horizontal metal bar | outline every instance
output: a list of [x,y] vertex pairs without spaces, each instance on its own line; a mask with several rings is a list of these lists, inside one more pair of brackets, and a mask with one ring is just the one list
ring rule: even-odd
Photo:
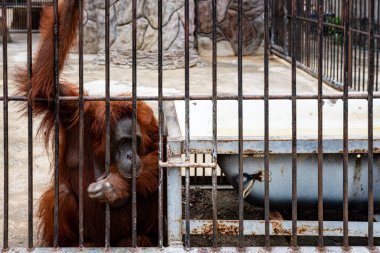
[[[292,220],[270,220],[270,235],[292,235]],[[265,220],[244,220],[244,235],[265,235]],[[318,221],[301,221],[297,220],[297,235],[302,236],[318,236]],[[192,234],[205,235],[212,235],[212,220],[191,220],[190,223]],[[217,229],[219,234],[228,235],[238,235],[239,229],[239,220],[219,220]],[[323,232],[323,236],[343,236],[343,221],[324,221]],[[367,222],[349,222],[349,236],[360,237],[368,237],[368,226]],[[374,237],[380,237],[380,222],[374,222]]]
[[[211,185],[190,185],[190,189],[197,189],[208,190],[212,190],[213,188],[213,186]],[[234,188],[230,185],[222,185],[218,184],[217,186],[217,190],[219,191],[226,190],[233,190]],[[211,177],[211,175],[209,176],[204,176],[207,177]],[[201,177],[200,175],[199,177]]]
[[[15,29],[10,29],[9,28],[8,33],[20,33],[25,34],[27,31],[27,29],[19,29],[21,30]],[[38,33],[41,31],[37,30],[31,30],[32,33]]]
[[160,161],[159,163],[159,167],[168,168],[180,168],[178,167],[187,168],[197,167],[212,168],[216,168],[218,164],[214,163],[201,163],[183,162],[184,163],[178,162],[174,163],[170,162],[164,162]]
[[[243,153],[245,154],[264,155],[264,139],[244,138]],[[232,139],[218,138],[218,148],[217,150],[218,154],[238,154],[238,139]],[[282,140],[271,139],[269,144],[270,148],[269,152],[273,155],[276,154],[287,154],[291,153],[291,140]],[[213,144],[212,146],[211,136],[209,140],[190,140],[190,152],[200,154],[209,154],[212,152]],[[318,149],[318,140],[317,139],[309,139],[305,140],[301,139],[298,140],[297,153],[302,154],[317,153]],[[349,141],[348,152],[354,154],[363,154],[367,153],[368,147],[367,139],[350,139]],[[342,139],[326,139],[324,141],[324,154],[333,153],[340,154],[343,152],[342,147]],[[179,155],[183,153],[182,142],[181,140],[172,140],[168,139],[168,143],[170,147],[169,152],[169,156]],[[380,153],[380,140],[374,140],[374,153]]]
[[[155,253],[159,252],[164,253],[179,253],[184,252],[188,253],[207,252],[215,252],[215,249],[206,247],[193,247],[190,249],[185,249],[181,247],[174,246],[161,249],[162,248],[124,248],[120,247],[107,249],[107,252],[112,253],[127,253],[131,252],[132,253],[140,252],[145,253]],[[263,247],[244,247],[243,252],[241,248],[231,247],[221,247],[217,248],[217,252],[222,253],[238,253],[240,252],[251,253],[268,252],[268,249]],[[271,247],[269,251],[272,253],[305,252],[321,252],[321,249],[315,247],[307,246],[305,247],[298,247],[294,249],[290,247]],[[64,252],[69,253],[92,253],[103,252],[106,250],[103,248],[64,248]],[[376,252],[380,251],[380,247],[376,247],[369,249],[367,247],[359,246],[350,247],[350,253],[357,253]],[[336,253],[347,252],[347,250],[341,247],[335,246],[329,247],[324,247],[322,252]],[[37,248],[33,249],[33,253],[56,253],[58,249],[50,248]],[[28,253],[30,252],[27,248],[11,248],[6,252]]]
[[[27,4],[26,2],[24,3],[15,4],[13,3],[8,3],[4,6],[9,9],[11,8],[13,9],[20,8],[27,9]],[[31,8],[41,8],[47,5],[53,5],[53,3],[51,2],[32,2]],[[1,8],[3,5],[4,4],[0,4]]]
[[[368,99],[368,94],[356,92],[353,92],[348,95],[348,99]],[[109,101],[132,101],[132,97],[128,96],[111,96]],[[293,97],[290,95],[270,95],[269,98],[271,100],[289,100]],[[264,95],[260,95],[244,95],[242,100],[264,100]],[[213,96],[205,95],[194,95],[190,96],[190,100],[211,100]],[[302,95],[297,95],[296,98],[297,100],[303,99],[307,100],[312,99],[318,99],[318,95],[310,94],[306,94]],[[180,95],[176,95],[172,96],[163,96],[163,100],[167,101],[176,100],[184,100],[186,96]],[[85,96],[84,99],[86,101],[105,101],[106,98],[103,96]],[[237,95],[221,95],[216,98],[219,100],[235,100],[239,99]],[[157,101],[159,96],[138,96],[136,100],[151,101]],[[322,99],[343,99],[343,95],[337,94],[326,94],[322,96]],[[73,96],[61,96],[59,101],[79,101],[79,97]],[[21,96],[9,96],[9,101],[27,101],[27,97]],[[380,99],[380,92],[375,92],[373,96],[374,99]],[[36,98],[36,101],[47,101],[47,99],[40,98]],[[5,99],[0,95],[0,102]]]

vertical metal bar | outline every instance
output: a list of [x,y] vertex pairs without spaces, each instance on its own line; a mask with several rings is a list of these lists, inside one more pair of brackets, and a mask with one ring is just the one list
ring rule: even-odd
[[[340,63],[339,67],[340,71],[340,77],[338,76],[339,79],[336,79],[340,81],[339,82],[343,83],[343,78],[344,72],[343,68],[344,64],[344,59],[343,55],[345,54],[341,53],[340,54]],[[341,1],[338,1],[338,9],[340,13],[343,13],[345,6],[343,6],[343,1],[342,4],[342,8],[341,5]],[[344,51],[344,47],[342,44],[341,51],[341,52]],[[340,16],[345,16],[343,15],[342,15]],[[350,1],[352,0],[348,0]]]
[[348,238],[348,89],[349,85],[348,80],[348,54],[349,56],[348,47],[348,42],[349,22],[350,0],[345,0],[344,9],[344,82],[343,105],[343,166],[343,247],[349,247]]
[[[106,59],[105,66],[105,93],[106,97],[105,106],[105,119],[106,127],[105,125],[106,130],[105,151],[105,171],[108,176],[110,169],[110,15],[109,11],[110,5],[110,0],[105,0],[105,61]],[[110,246],[110,207],[107,202],[105,212],[105,247],[107,250]]]
[[[361,44],[363,36],[362,34],[359,34],[359,57],[358,74],[358,91],[361,91],[361,87],[362,87],[361,83],[362,77],[361,78],[362,68],[362,53]],[[362,27],[362,22],[361,24],[362,16],[362,0],[360,0],[359,15],[360,15],[359,22],[359,27],[360,31],[363,30]],[[364,92],[364,88],[363,86],[363,90]]]
[[[335,23],[333,19],[332,13],[327,12],[326,15],[326,21],[328,24],[326,31],[326,36],[325,43],[321,43],[324,44],[326,47],[326,51],[325,51],[327,56],[326,59],[326,63],[324,66],[325,70],[324,75],[330,77],[331,71],[331,67],[329,63],[329,58],[328,56],[332,47],[332,41],[331,37],[335,37],[333,36],[331,36],[330,31],[333,30],[330,25]],[[316,6],[318,10],[318,16],[319,14],[319,4]],[[327,5],[329,1],[325,1],[325,5]]]
[[[331,29],[330,26],[327,26],[326,36],[324,37],[323,38],[326,43],[322,43],[324,48],[325,56],[325,58],[327,61],[328,62],[329,55],[329,49],[330,43],[328,43],[330,39],[330,37],[329,30]],[[329,71],[328,67],[328,63],[327,64],[324,64],[324,68],[322,72],[325,76],[328,76]],[[331,15],[330,15],[327,13],[325,22],[329,24],[333,22],[331,22]],[[316,13],[318,16],[318,21],[319,19],[319,0],[317,0],[316,5]],[[319,49],[318,47],[317,62],[317,70],[318,72],[319,64],[318,66],[319,58],[318,60],[319,53]],[[317,35],[319,31],[319,23],[317,26]]]
[[[332,42],[332,37],[336,38],[334,37],[336,36],[331,36],[330,31],[331,28],[328,25],[327,30],[327,37],[324,44],[322,41],[322,45],[325,44],[327,44],[326,58],[325,69],[326,69],[325,76],[331,77],[331,66],[330,66],[332,59],[331,55],[333,40]],[[327,1],[323,3],[322,3],[325,7],[327,11],[327,16],[329,19],[327,23],[332,23],[331,20],[333,16],[332,14],[327,7],[328,3]],[[317,5],[318,13],[318,18],[319,16],[319,10],[320,6],[319,5],[319,0],[318,2],[318,7]],[[335,24],[335,20],[333,23]],[[318,26],[319,28],[319,23]],[[319,56],[319,51],[318,54]]]
[[295,42],[297,38],[296,35],[297,28],[296,21],[297,23],[296,16],[296,0],[292,0],[292,30],[291,28],[292,36],[292,238],[291,247],[297,247],[297,115],[296,96],[297,92],[296,85],[296,44]]
[[4,141],[3,145],[4,149],[4,209],[3,232],[3,248],[4,250],[8,249],[9,225],[9,158],[8,147],[9,149],[8,140],[8,55],[7,57],[8,51],[7,47],[8,37],[7,19],[6,10],[6,0],[2,0],[2,15],[3,49],[3,103],[3,116],[4,132],[3,130],[4,137]]
[[[380,44],[379,46],[380,41],[377,37],[376,42],[376,72],[375,70],[376,75],[376,79],[375,84],[376,84],[375,91],[378,91],[379,77],[379,51]],[[380,3],[377,2],[377,14],[376,21],[379,22],[380,18]],[[375,27],[377,36],[379,33],[380,35],[380,26],[378,23],[376,27]]]
[[[379,52],[380,50],[378,49],[380,46],[380,40],[378,37],[376,40],[376,72],[375,70],[376,76],[376,85],[375,90],[378,91],[379,91],[379,86],[378,88],[379,82]],[[376,21],[377,21],[376,25],[377,35],[379,35],[380,33],[379,31],[380,27],[380,3],[377,3],[377,16]]]
[[[338,80],[338,73],[339,68],[337,52],[337,43],[334,43],[334,51],[332,59],[333,61],[333,71],[332,76],[333,80]],[[339,14],[337,10],[337,2],[339,2],[339,0],[334,0],[333,9],[334,12],[336,16],[339,16]],[[338,29],[336,28],[333,30],[335,31]],[[338,49],[338,55],[339,53],[339,47]]]
[[[217,25],[217,4],[216,0],[212,0],[212,17],[213,21],[212,32],[212,92],[213,114],[213,145],[212,162],[217,162],[217,39],[216,35]],[[213,215],[213,246],[215,249],[218,245],[217,236],[218,231],[217,228],[217,167],[212,168],[212,193]]]
[[269,193],[269,0],[264,0],[264,31],[265,29],[264,38],[264,122],[264,126],[265,130],[264,135],[264,160],[265,190],[264,194],[265,202],[265,247],[270,247],[270,229],[269,216],[270,212]]
[[[311,22],[309,21],[308,20],[306,27],[306,61],[306,65],[310,68],[311,68],[310,61],[310,49],[311,45],[310,40],[310,26]],[[306,1],[306,18],[309,18],[310,16],[310,9],[311,1],[309,0],[310,1]]]
[[84,159],[84,101],[83,94],[84,96],[83,79],[83,20],[83,1],[79,1],[79,39],[78,43],[79,57],[79,180],[78,184],[79,188],[79,228],[78,226],[79,232],[79,247],[83,247],[84,238],[83,231],[83,221],[84,217],[83,212],[83,181]]
[[[313,60],[313,69],[316,70],[317,68],[317,61],[315,56],[317,55],[317,44],[315,40],[313,40],[313,57],[314,55]],[[318,32],[316,28],[315,30],[315,24],[313,24],[314,26],[314,33],[316,34],[314,34],[317,38],[317,34]],[[313,5],[315,6],[316,5],[316,1],[317,0],[313,1]]]
[[[363,66],[362,71],[363,71],[362,75],[363,91],[366,91],[365,86],[366,82],[365,81],[366,73],[366,68],[365,64],[366,60],[366,54],[367,53],[363,52]],[[364,0],[364,7],[363,9],[364,15],[361,20],[365,19],[367,16],[367,0]],[[363,35],[363,44],[365,48],[367,36]],[[365,31],[365,24],[362,30]],[[348,73],[350,74],[349,71]]]
[[132,99],[132,120],[133,124],[132,147],[133,152],[132,161],[132,247],[137,248],[137,212],[136,205],[137,201],[136,194],[136,166],[137,144],[136,140],[137,118],[137,31],[136,0],[132,0]]
[[[317,55],[317,51],[316,46],[317,48],[317,42],[316,44],[315,39],[313,39],[313,70],[317,69],[317,65],[316,61],[317,61],[315,56]],[[315,29],[315,25],[313,22],[313,27],[314,27],[313,31],[315,36],[317,36],[317,30]],[[313,1],[313,6],[316,6],[316,0]]]
[[[348,78],[349,88],[352,88],[352,80],[353,76],[352,72],[353,68],[352,64],[353,60],[353,47],[352,32],[351,27],[352,29],[352,24],[351,22],[348,36],[349,40],[348,41],[349,53],[348,58],[349,56],[348,74]],[[350,11],[349,9],[350,21],[352,16],[353,11],[352,8]],[[352,1],[354,0],[350,0],[351,2],[350,6],[351,5],[352,7]]]
[[55,193],[54,198],[54,246],[56,249],[59,245],[59,234],[58,236],[59,228],[59,134],[59,102],[60,104],[59,98],[60,90],[59,83],[59,24],[58,9],[59,1],[55,0],[54,3],[54,64],[54,90],[55,98],[54,96],[55,110],[54,114],[55,120],[54,118],[55,139],[54,143],[55,147],[55,152],[54,157],[55,161],[54,172],[54,183],[55,187],[54,189]]
[[[305,46],[304,41],[304,23],[305,23],[303,19],[301,21],[300,19],[299,32],[299,58],[298,58],[300,63],[304,65],[304,50]],[[299,2],[299,5],[302,5],[302,9],[301,7],[297,16],[304,17],[304,13],[303,8],[304,4],[303,2]]]
[[[32,105],[30,100],[28,98],[28,113],[27,111],[28,119],[28,248],[31,249],[34,247],[33,242],[33,122]],[[29,86],[31,89],[32,67],[32,17],[31,0],[27,0],[27,59],[28,77],[30,82]]]
[[373,248],[374,244],[374,229],[373,225],[374,213],[374,204],[373,165],[373,101],[374,79],[374,52],[375,48],[374,46],[375,42],[374,37],[374,11],[375,7],[374,0],[369,0],[368,9],[369,14],[368,19],[368,70],[368,246]]
[[244,220],[243,185],[243,175],[244,171],[243,164],[243,84],[242,71],[243,73],[242,66],[242,52],[243,46],[242,48],[243,41],[242,18],[243,4],[242,0],[238,0],[238,138],[239,146],[238,150],[239,154],[239,246],[240,248],[244,247]]
[[319,50],[318,57],[318,247],[323,247],[324,243],[323,242],[323,102],[322,98],[323,92],[323,75],[322,71],[323,67],[323,49],[322,51],[323,44],[323,18],[324,12],[323,5],[323,0],[318,0],[318,15],[319,19],[318,26],[318,46]]
[[[190,152],[189,145],[190,141],[189,116],[190,111],[189,110],[190,99],[189,88],[189,0],[185,0],[185,115],[185,150],[186,156],[185,158],[186,162],[190,161]],[[185,246],[188,250],[190,247],[190,168],[186,168],[186,177],[185,181],[186,187],[186,196],[185,215],[186,223]]]
[[[163,66],[162,43],[162,31],[163,33],[162,24],[162,0],[158,0],[158,96],[159,102],[158,100],[159,120],[159,161],[162,161],[163,159],[164,146],[163,141],[164,116],[163,109],[163,71],[162,64]],[[158,247],[163,248],[164,233],[163,228],[163,168],[159,166],[159,205],[158,212],[159,226],[159,230]]]
[[[355,36],[354,57],[354,89],[359,91],[360,89],[360,85],[357,85],[357,51],[357,43],[358,39],[357,38],[358,36],[356,32],[354,32]],[[359,29],[359,26],[357,24],[358,17],[357,16],[357,9],[359,8],[353,8],[354,11],[355,9],[355,15],[354,13],[355,21],[354,19],[355,27],[353,28],[358,29]]]

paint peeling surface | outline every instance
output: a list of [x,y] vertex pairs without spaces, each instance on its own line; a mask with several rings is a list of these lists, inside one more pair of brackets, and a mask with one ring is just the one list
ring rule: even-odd
[[[291,235],[292,227],[292,221],[286,220],[270,220],[270,235]],[[244,235],[265,235],[265,221],[261,220],[244,220]],[[297,221],[297,235],[302,236],[314,236],[318,235],[318,221]],[[191,220],[191,234],[204,234],[208,235],[212,234],[212,220]],[[237,235],[238,233],[239,224],[238,220],[226,220],[222,221],[218,221],[218,234],[225,235]],[[343,236],[342,222],[336,221],[324,221],[324,230],[323,232],[324,236]],[[349,236],[356,237],[367,237],[368,228],[366,223],[362,222],[349,222]],[[380,237],[380,223],[376,222],[374,224],[374,237]]]

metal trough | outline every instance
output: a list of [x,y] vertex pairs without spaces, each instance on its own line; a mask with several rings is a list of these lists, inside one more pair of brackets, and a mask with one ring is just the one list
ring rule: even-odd
[[[291,120],[291,101],[287,100],[273,101],[269,101],[269,113],[270,117],[269,126],[270,140],[269,144],[270,160],[270,203],[272,208],[291,208],[292,199]],[[318,133],[317,101],[309,100],[299,100],[297,104],[297,185],[298,203],[300,208],[316,208],[318,199],[318,173],[317,169]],[[324,208],[338,208],[343,206],[343,104],[341,100],[325,100],[323,108],[323,154],[323,190]],[[263,101],[252,100],[243,102],[243,160],[246,200],[255,205],[264,206],[264,184],[263,180],[264,162],[264,105]],[[368,196],[367,151],[368,146],[367,135],[367,100],[351,100],[348,107],[349,119],[349,137],[348,150],[349,154],[348,189],[349,204],[353,209],[366,209]],[[237,101],[218,101],[218,164],[234,188],[238,189],[239,176],[238,161],[238,134]],[[210,138],[212,134],[211,101],[193,101],[190,106],[190,114],[197,115],[199,121],[190,123],[190,132],[191,136],[190,147],[191,151],[195,153],[210,152],[212,145]],[[374,124],[374,194],[375,208],[379,208],[380,200],[380,153],[380,117],[375,117]],[[181,136],[184,136],[185,126],[181,119],[184,114],[184,105],[182,101],[176,101],[175,105]],[[374,106],[374,115],[380,115],[380,101],[376,100]]]
[[[291,208],[292,200],[292,162],[290,154],[272,154],[270,158],[270,207],[280,209]],[[300,208],[317,208],[318,200],[318,162],[316,154],[298,154],[297,173],[297,186],[298,204]],[[323,186],[324,198],[324,208],[329,209],[338,208],[342,207],[343,199],[343,177],[342,154],[326,154],[324,158],[323,166],[324,170]],[[368,205],[368,187],[367,183],[368,177],[367,171],[368,165],[366,156],[359,154],[349,154],[349,171],[348,190],[349,205],[355,209],[366,209]],[[245,200],[252,204],[259,206],[264,206],[264,157],[246,156],[243,158],[244,174],[244,187],[246,194]],[[218,164],[234,188],[238,190],[239,184],[238,155],[218,155]],[[380,182],[380,157],[377,153],[374,157],[374,182]],[[379,207],[380,201],[380,183],[374,183],[374,201],[375,207]]]

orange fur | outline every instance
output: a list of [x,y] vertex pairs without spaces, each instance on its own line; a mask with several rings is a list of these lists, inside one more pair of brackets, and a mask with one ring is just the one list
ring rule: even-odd
[[[60,125],[60,147],[59,166],[60,186],[59,201],[59,246],[78,246],[78,212],[79,186],[84,188],[84,235],[85,245],[104,246],[104,215],[105,205],[88,197],[86,190],[88,186],[96,180],[94,173],[94,162],[104,165],[105,149],[105,102],[85,102],[84,109],[84,124],[85,128],[84,145],[84,161],[83,182],[78,182],[79,173],[78,160],[70,158],[69,154],[78,152],[79,140],[79,116],[78,101],[60,101],[59,109]],[[137,233],[143,245],[155,245],[157,236],[157,224],[158,202],[157,196],[158,180],[157,152],[158,148],[158,129],[157,122],[150,107],[143,102],[137,102],[137,120],[140,126],[142,134],[142,147],[138,152],[142,161],[141,175],[137,179]],[[20,71],[17,76],[19,95],[27,96],[31,99],[34,115],[42,117],[40,129],[45,131],[46,144],[53,140],[51,134],[54,127],[54,116],[55,106],[53,102],[54,94],[54,47],[53,38],[54,18],[52,8],[45,8],[41,22],[41,37],[39,47],[33,61],[33,69],[31,83],[25,69]],[[62,71],[70,49],[75,41],[79,19],[78,0],[65,0],[59,2],[59,71]],[[131,240],[131,205],[130,201],[123,206],[116,208],[111,208],[111,246],[116,246],[123,242]],[[53,246],[53,229],[54,189],[52,185],[41,197],[39,206],[40,232],[42,243],[47,246]],[[111,102],[110,120],[111,130],[120,119],[132,113],[132,102]],[[130,195],[130,182],[122,178],[115,168],[111,166],[111,171],[114,178],[112,182],[122,198]],[[61,96],[78,96],[78,87],[69,83],[60,81],[59,90]]]

